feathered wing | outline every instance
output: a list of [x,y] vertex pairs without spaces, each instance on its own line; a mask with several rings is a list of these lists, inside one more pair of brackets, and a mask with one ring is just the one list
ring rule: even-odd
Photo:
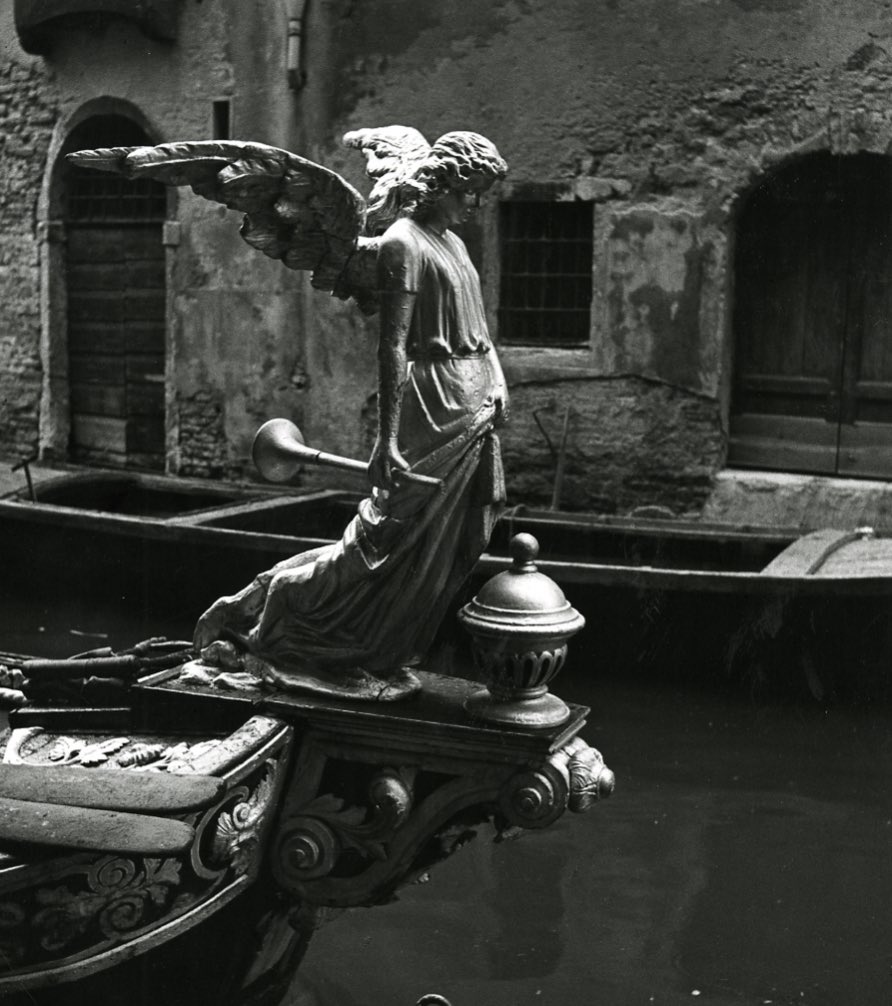
[[67,156],[77,166],[117,172],[133,178],[148,177],[169,185],[190,186],[198,195],[244,213],[241,235],[248,244],[293,269],[311,271],[311,285],[344,298],[354,297],[367,314],[375,310],[375,264],[378,241],[363,236],[367,206],[361,194],[334,171],[289,152],[264,144],[240,141],[195,141],[136,147],[125,147],[78,151]]
[[366,227],[368,233],[377,233],[385,229],[397,218],[399,208],[396,198],[399,183],[410,177],[429,155],[431,146],[419,131],[411,127],[392,125],[392,126],[361,129],[344,134],[343,141],[347,146],[359,149],[365,156],[367,173],[376,182],[369,194]]

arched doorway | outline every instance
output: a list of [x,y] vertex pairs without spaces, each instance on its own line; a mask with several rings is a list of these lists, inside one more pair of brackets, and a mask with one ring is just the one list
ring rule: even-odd
[[[120,467],[163,469],[165,450],[165,261],[162,230],[166,212],[165,186],[145,179],[134,180],[66,165],[63,169],[63,209],[66,240],[67,336],[70,414],[69,457],[76,461]],[[75,126],[65,144],[62,154],[75,149],[148,144],[152,142],[138,124],[121,115],[96,115]]]
[[734,311],[735,363],[731,410],[729,464],[845,476],[892,477],[892,159],[868,153],[847,156],[818,153],[803,157],[765,178],[748,197],[739,214],[736,237]]

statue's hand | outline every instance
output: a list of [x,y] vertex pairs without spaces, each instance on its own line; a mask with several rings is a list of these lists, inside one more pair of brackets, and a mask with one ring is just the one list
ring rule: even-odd
[[502,390],[494,396],[494,402],[496,410],[495,414],[494,425],[500,426],[507,421],[509,416],[509,400],[506,391]]
[[224,597],[217,600],[197,621],[193,636],[193,646],[198,653],[213,642],[223,638],[223,628],[233,620],[233,606],[229,598]]
[[409,464],[401,453],[396,440],[383,440],[379,437],[374,447],[369,464],[369,482],[374,487],[390,490],[395,485],[394,473],[409,468]]

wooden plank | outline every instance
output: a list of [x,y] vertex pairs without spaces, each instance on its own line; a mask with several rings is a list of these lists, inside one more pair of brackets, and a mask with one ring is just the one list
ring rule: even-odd
[[147,321],[137,321],[129,320],[126,325],[126,348],[128,352],[139,354],[156,354],[164,356],[166,341],[166,329],[163,323],[155,323]]
[[66,230],[68,263],[120,263],[126,260],[136,260],[156,257],[159,249],[163,252],[161,223],[123,227],[119,225],[93,226],[69,224]]
[[163,423],[165,391],[164,384],[160,382],[138,383],[134,382],[127,385],[126,392],[128,413],[130,417],[145,416],[151,416],[157,422]]
[[163,323],[165,319],[166,307],[165,295],[163,290],[140,290],[128,289],[124,296],[124,315],[127,320],[148,321]]
[[871,578],[884,576],[892,580],[892,538],[880,538],[863,534],[829,556],[815,575],[819,577]]
[[74,444],[80,447],[123,454],[126,450],[126,420],[119,418],[73,414],[72,419],[72,431]]
[[127,401],[124,389],[118,386],[111,386],[96,384],[72,383],[70,391],[70,402],[73,413],[97,415],[124,418],[127,413]]
[[141,453],[159,454],[163,453],[165,445],[165,432],[163,415],[136,416],[132,415],[127,419],[127,433],[126,440],[128,454]]
[[126,360],[126,378],[128,382],[158,381],[163,382],[165,366],[164,355],[159,353],[128,353]]
[[71,353],[69,360],[69,379],[74,383],[96,383],[114,385],[123,385],[125,372],[125,358],[121,356],[77,353]]
[[155,816],[100,809],[65,806],[47,803],[0,798],[0,845],[31,845],[146,855],[177,855],[188,849],[194,838],[194,829],[184,822]]
[[155,772],[136,772],[125,769],[94,769],[48,765],[0,764],[0,797],[25,801],[99,809],[167,814],[182,813],[207,807],[218,800],[225,792],[225,784],[221,779],[202,775],[178,775]]
[[70,354],[86,356],[95,354],[117,356],[124,352],[125,340],[129,338],[129,332],[125,335],[124,323],[99,323],[92,321],[69,322],[68,333],[68,343]]
[[866,380],[859,380],[856,384],[855,390],[858,397],[866,399],[874,399],[882,401],[892,401],[892,381]]
[[729,462],[735,465],[828,473],[835,474],[837,457],[837,426],[818,418],[745,414],[732,416],[729,447]]
[[74,322],[123,322],[125,317],[125,301],[121,293],[117,291],[98,292],[91,290],[79,290],[73,289],[69,291],[68,304],[68,318]]
[[824,563],[830,555],[850,542],[857,540],[860,536],[859,532],[849,530],[823,529],[803,536],[791,544],[760,571],[762,575],[782,577],[800,577],[813,575]]
[[165,284],[165,263],[162,255],[155,259],[145,258],[133,261],[123,261],[119,260],[99,262],[85,261],[76,261],[68,263],[67,278],[70,287],[77,289],[90,289],[95,291],[131,289],[140,290],[158,289],[163,291]]
[[892,478],[892,424],[860,422],[853,425],[845,424],[840,427],[838,472],[841,475],[864,476],[880,478]]
[[752,373],[746,373],[740,380],[740,384],[745,390],[760,391],[781,394],[793,394],[807,396],[826,396],[831,386],[829,380],[821,377]]

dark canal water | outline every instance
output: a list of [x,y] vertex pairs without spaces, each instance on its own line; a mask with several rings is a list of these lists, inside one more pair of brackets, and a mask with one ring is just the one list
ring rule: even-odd
[[[318,932],[284,1002],[290,1006],[411,1006],[423,992],[440,992],[456,1006],[540,1006],[661,1004],[883,1006],[892,1002],[892,739],[890,710],[867,703],[825,706],[816,701],[756,698],[739,688],[660,684],[658,677],[624,684],[615,670],[588,671],[585,651],[577,646],[555,690],[566,699],[593,707],[584,737],[601,750],[617,777],[617,794],[585,815],[565,818],[549,831],[494,845],[487,832],[433,872],[430,882],[405,889],[393,905],[343,914]],[[62,655],[104,643],[129,644],[156,631],[188,636],[196,613],[183,611],[181,620],[152,625],[150,613],[114,621],[87,601],[69,597],[67,604],[3,606],[3,649]]]
[[889,714],[873,709],[754,703],[747,698],[642,683],[633,687],[568,671],[557,689],[565,698],[594,707],[584,737],[600,749],[618,777],[615,796],[581,817],[567,816],[550,831],[495,845],[483,835],[434,872],[428,884],[408,888],[393,905],[345,914],[317,934],[287,999],[290,1006],[369,1006],[412,1003],[424,992],[439,992],[457,1006],[540,1006],[662,1004],[802,1004],[806,1006],[884,1006],[892,1001],[892,738]]

